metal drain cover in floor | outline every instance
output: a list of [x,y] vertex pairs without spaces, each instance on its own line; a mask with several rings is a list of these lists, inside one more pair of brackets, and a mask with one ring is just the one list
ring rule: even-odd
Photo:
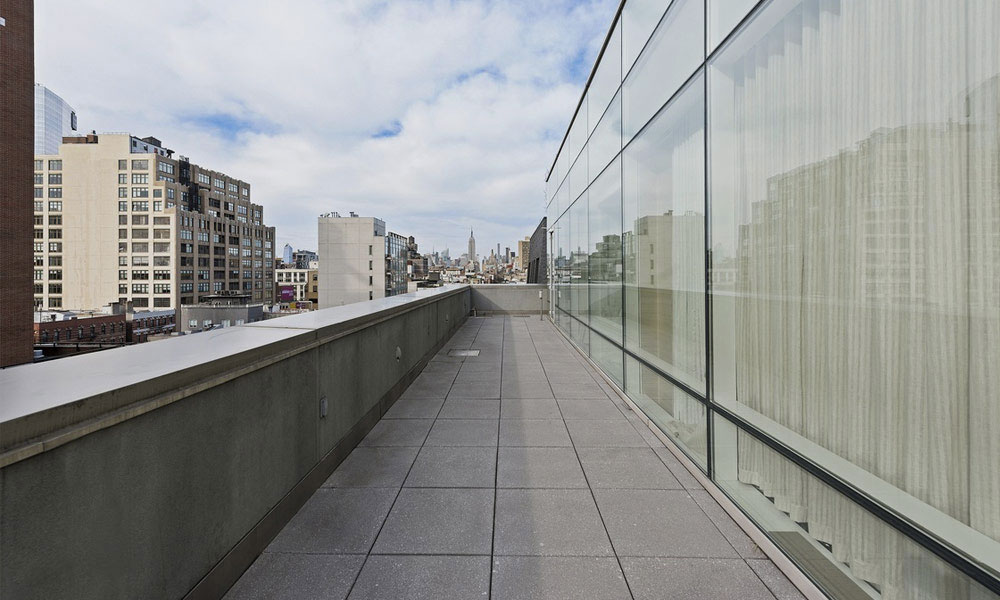
[[454,349],[449,351],[448,356],[457,356],[472,357],[479,356],[481,350],[477,349],[463,350],[458,349]]

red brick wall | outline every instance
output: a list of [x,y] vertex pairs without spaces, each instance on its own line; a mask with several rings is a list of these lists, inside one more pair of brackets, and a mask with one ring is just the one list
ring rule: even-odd
[[34,126],[33,0],[0,0],[0,15],[7,23],[0,29],[0,367],[28,362],[32,359],[32,322],[33,300],[32,282],[33,200],[33,145]]

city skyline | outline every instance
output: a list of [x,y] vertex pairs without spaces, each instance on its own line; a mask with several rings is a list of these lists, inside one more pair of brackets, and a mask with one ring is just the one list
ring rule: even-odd
[[[468,229],[474,227],[483,243],[509,245],[531,232],[544,211],[544,166],[560,144],[568,113],[576,103],[617,2],[598,0],[540,5],[469,3],[458,5],[389,4],[310,5],[298,11],[276,12],[263,3],[240,3],[238,11],[222,2],[200,7],[110,7],[93,2],[48,2],[36,6],[36,79],[66,100],[80,116],[81,133],[127,131],[140,136],[155,135],[171,148],[185,148],[193,160],[251,179],[277,230],[276,246],[316,247],[315,217],[326,212],[391,215],[427,247],[464,248]],[[123,77],[113,69],[90,69],[83,65],[112,65],[126,53],[132,62],[149,66]],[[317,78],[315,56],[351,56],[351,61],[336,61]],[[59,32],[87,31],[88,44]],[[204,29],[223,20],[233,25],[205,35]],[[148,23],[157,23],[157,41],[145,39]],[[456,53],[458,47],[476,47],[476,53]],[[298,85],[303,79],[314,82],[311,89]],[[249,47],[244,39],[264,40]],[[448,164],[446,172],[431,167]]]

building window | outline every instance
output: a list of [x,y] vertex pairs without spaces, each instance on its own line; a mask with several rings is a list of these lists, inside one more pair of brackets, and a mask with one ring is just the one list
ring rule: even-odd
[[132,190],[132,198],[149,198],[149,189],[144,187],[133,187]]
[[48,190],[48,198],[62,198],[62,187],[49,187]]
[[135,211],[147,212],[149,208],[148,201],[132,201],[132,210]]
[[[62,211],[62,201],[48,201],[48,210],[58,212]],[[41,203],[36,203],[36,206],[40,204]]]
[[61,173],[50,173],[48,176],[48,184],[53,185],[51,184],[61,185],[63,182]]
[[125,159],[121,159],[119,160],[118,161],[118,169],[121,170],[126,170],[128,161]]
[[62,168],[62,160],[48,160],[48,169],[51,171],[60,171]]
[[149,166],[148,165],[148,160],[142,159],[132,159],[132,170],[148,170]]
[[49,236],[48,234],[49,239],[61,239],[61,233],[62,233],[61,229],[49,229]]
[[62,252],[62,242],[49,242],[48,249],[49,247],[49,252]]
[[48,222],[49,225],[62,225],[62,215],[49,215]]
[[128,210],[128,202],[126,201],[119,201],[118,204],[118,210],[121,212],[127,212]]
[[126,173],[119,173],[118,176],[118,184],[127,184],[128,182],[128,174]]
[[132,173],[132,184],[148,184],[149,180],[149,176],[148,173]]
[[37,171],[42,171],[44,168],[44,161],[42,160],[34,160],[34,170]]

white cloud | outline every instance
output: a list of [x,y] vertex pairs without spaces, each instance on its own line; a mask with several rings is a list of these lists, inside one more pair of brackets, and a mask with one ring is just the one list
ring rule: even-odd
[[[46,0],[36,3],[36,71],[38,79],[75,106],[83,128],[154,136],[194,161],[252,182],[256,201],[264,205],[266,222],[278,228],[278,244],[315,249],[317,214],[333,210],[379,216],[396,232],[417,237],[422,249],[450,247],[457,256],[473,226],[480,248],[511,245],[531,232],[543,214],[544,178],[616,7],[615,0],[568,2],[298,0],[282,4],[260,0],[157,3],[92,0]],[[381,130],[399,131],[394,137],[371,137]]]

